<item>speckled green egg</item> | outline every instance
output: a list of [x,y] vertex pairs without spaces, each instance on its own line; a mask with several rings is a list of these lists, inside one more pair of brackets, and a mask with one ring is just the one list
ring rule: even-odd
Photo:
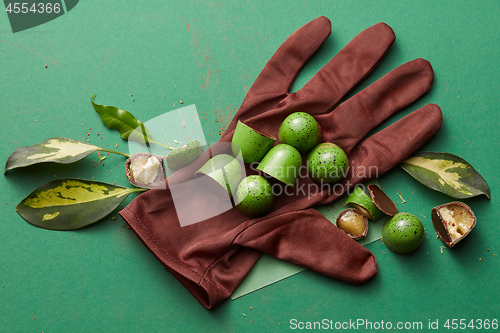
[[282,124],[280,126],[278,135],[280,143],[288,144],[296,148],[302,154],[306,154],[318,144],[320,140],[320,129],[318,124],[314,117],[307,113],[303,112],[295,112],[286,117]]
[[275,143],[276,139],[269,135],[263,132],[261,132],[238,120],[233,136],[231,145],[233,154],[237,157],[241,154],[244,162],[248,164],[255,162],[260,162],[262,159]]
[[309,154],[307,158],[307,166],[310,177],[315,181],[319,183],[335,183],[343,179],[348,167],[348,158],[344,151],[338,146],[332,143],[322,143],[316,146]]
[[425,232],[424,228],[420,220],[414,215],[407,213],[399,213],[384,223],[382,231],[382,239],[387,248],[393,252],[400,254],[407,254],[413,252],[419,248],[423,241]]
[[245,216],[254,218],[266,215],[273,209],[275,198],[272,192],[272,187],[268,180],[261,176],[257,175],[252,175],[243,179],[239,185],[236,192],[236,207]]
[[295,187],[300,171],[302,164],[302,158],[299,151],[295,148],[286,144],[278,144],[269,150],[257,167],[257,169],[290,186]]
[[189,142],[185,145],[181,147],[177,148],[173,150],[167,155],[166,160],[168,167],[174,170],[178,170],[184,166],[189,164],[195,160],[203,151],[203,148],[198,140],[194,140]]
[[243,165],[239,160],[228,154],[219,154],[214,156],[201,167],[196,173],[196,177],[200,179],[202,182],[207,181],[213,193],[222,198],[228,200],[232,197],[243,175]]

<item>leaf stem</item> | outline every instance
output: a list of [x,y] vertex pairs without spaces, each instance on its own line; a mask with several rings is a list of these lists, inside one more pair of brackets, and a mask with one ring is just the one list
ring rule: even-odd
[[[175,148],[172,147],[167,138],[167,145],[162,144],[150,138],[148,142],[153,143],[161,146],[170,150],[174,150]],[[102,148],[100,148],[99,151],[107,152],[116,154],[124,156],[128,158],[130,157],[130,155],[125,153],[120,152]]]
[[121,155],[128,158],[130,157],[130,155],[125,153],[120,152],[107,149],[102,148],[98,150],[101,151],[102,151],[116,154]]
[[171,150],[175,150],[171,145],[169,142],[167,137],[166,134],[164,134],[165,138],[165,139],[167,142],[168,146],[167,148]]
[[139,192],[147,191],[149,189],[145,188],[128,188],[130,189],[130,193]]
[[167,145],[162,144],[150,138],[149,141],[149,142],[154,143],[170,150],[174,150],[175,148],[172,147],[168,141],[167,139]]

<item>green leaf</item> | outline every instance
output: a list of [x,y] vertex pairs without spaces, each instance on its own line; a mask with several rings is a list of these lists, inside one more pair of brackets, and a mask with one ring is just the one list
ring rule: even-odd
[[131,192],[144,191],[143,189],[121,187],[101,182],[76,179],[57,179],[39,187],[30,194],[16,206],[16,212],[28,222],[33,225],[41,228],[53,230],[72,230],[82,228],[98,221],[113,211]]
[[143,122],[137,119],[129,112],[113,106],[100,105],[94,102],[95,95],[91,97],[91,101],[95,111],[100,115],[102,121],[108,128],[117,130],[120,134],[121,138],[125,140],[132,140],[141,143],[148,143],[149,141],[153,141],[151,134],[145,127]]
[[468,198],[484,194],[490,200],[490,191],[488,185],[478,172],[467,162],[463,159],[453,154],[437,152],[420,152],[402,162],[401,167],[413,177],[426,186],[437,191],[444,193],[452,197],[461,199]]
[[96,151],[102,151],[114,153],[130,157],[126,154],[106,149],[79,141],[62,137],[54,137],[37,144],[30,146],[18,148],[10,155],[6,163],[4,173],[5,173],[9,170],[45,162],[52,162],[64,164],[68,164],[79,160]]

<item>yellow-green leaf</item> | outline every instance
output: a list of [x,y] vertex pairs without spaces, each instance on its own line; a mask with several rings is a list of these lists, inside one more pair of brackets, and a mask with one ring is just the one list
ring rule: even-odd
[[467,198],[485,194],[490,200],[490,191],[486,182],[476,170],[465,160],[453,154],[437,152],[420,152],[402,162],[401,167],[413,177],[426,186],[437,191],[439,191],[455,198]]
[[57,179],[37,188],[17,205],[16,210],[18,214],[31,224],[41,228],[53,230],[72,230],[81,228],[96,222],[110,213],[132,192],[143,191],[143,189],[129,188],[113,185],[101,182],[77,179]]
[[72,139],[61,137],[53,137],[35,145],[17,148],[9,157],[6,163],[4,173],[12,169],[45,162],[53,162],[65,164],[71,163],[81,159],[96,151],[102,151],[115,153],[129,157],[127,156],[129,155],[113,151]]

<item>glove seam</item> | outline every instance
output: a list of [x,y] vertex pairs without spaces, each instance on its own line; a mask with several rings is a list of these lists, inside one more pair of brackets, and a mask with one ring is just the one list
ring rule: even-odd
[[[201,286],[201,280],[205,280],[206,281],[213,287],[216,292],[218,296],[221,296],[218,289],[216,285],[214,285],[212,281],[211,281],[205,277],[205,273],[209,270],[208,269],[205,271],[203,275],[202,275],[196,271],[173,258],[159,243],[155,238],[148,230],[140,221],[135,212],[131,208],[127,207],[126,207],[134,216],[138,224],[145,230],[148,235],[154,242],[163,253],[167,255],[170,259],[184,267],[193,272],[200,277],[200,281],[196,283],[198,284],[196,285]],[[209,266],[210,267],[211,267],[213,263]]]

